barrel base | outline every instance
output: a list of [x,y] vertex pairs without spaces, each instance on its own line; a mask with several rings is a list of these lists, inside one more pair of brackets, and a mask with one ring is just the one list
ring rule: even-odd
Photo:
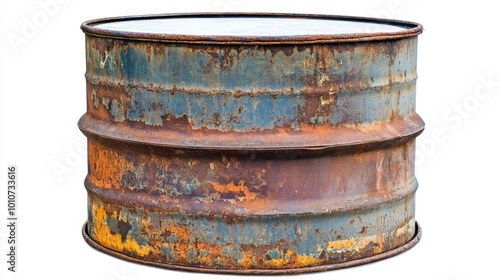
[[239,270],[217,269],[197,267],[185,266],[150,261],[132,257],[109,249],[102,246],[93,240],[89,235],[87,231],[87,223],[83,224],[82,233],[83,237],[89,245],[98,250],[109,255],[128,261],[146,265],[154,266],[167,269],[206,273],[231,274],[262,275],[298,274],[303,273],[318,272],[338,269],[361,265],[374,262],[395,256],[408,250],[417,244],[421,240],[422,230],[418,223],[416,222],[415,234],[412,239],[405,244],[399,247],[379,254],[364,258],[340,263],[298,268],[278,269],[251,269]]

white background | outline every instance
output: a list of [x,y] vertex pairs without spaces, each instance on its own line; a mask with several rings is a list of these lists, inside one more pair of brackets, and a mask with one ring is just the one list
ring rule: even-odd
[[[413,249],[394,258],[358,267],[316,274],[285,276],[279,279],[358,279],[365,277],[379,279],[436,279],[441,280],[498,279],[497,269],[500,249],[498,212],[500,160],[498,125],[500,118],[500,83],[498,31],[498,11],[491,1],[420,1],[416,0],[338,1],[273,1],[235,0],[179,1],[175,4],[168,1],[98,1],[52,0],[56,5],[47,11],[41,6],[51,0],[2,1],[0,5],[1,30],[0,121],[0,185],[6,186],[7,165],[18,164],[18,273],[7,272],[6,187],[0,189],[0,279],[96,279],[115,280],[196,278],[213,279],[233,279],[239,276],[211,275],[171,271],[128,263],[98,252],[87,245],[79,234],[86,217],[86,193],[83,186],[86,169],[85,139],[75,124],[85,111],[85,80],[84,36],[79,27],[84,20],[111,16],[155,13],[245,11],[339,14],[403,19],[422,23],[425,32],[419,36],[417,99],[417,110],[426,122],[426,130],[418,139],[416,170],[420,185],[417,195],[417,219],[423,228],[423,239]],[[245,277],[250,279],[279,277]]]

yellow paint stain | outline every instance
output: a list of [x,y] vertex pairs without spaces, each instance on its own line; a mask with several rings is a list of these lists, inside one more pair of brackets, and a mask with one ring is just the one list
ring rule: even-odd
[[272,259],[264,261],[264,265],[265,267],[274,268],[283,268],[289,266],[291,262],[291,258],[293,254],[293,251],[289,250],[288,250],[285,255],[280,258],[276,259]]
[[242,201],[247,200],[254,200],[257,196],[258,195],[254,193],[249,190],[247,186],[244,185],[244,181],[240,181],[238,185],[235,185],[233,181],[227,184],[221,184],[217,182],[210,182],[216,191],[220,193],[234,193],[238,200]]
[[287,267],[287,264],[289,264],[289,261],[284,259],[271,259],[273,260],[268,260],[264,261],[264,267],[269,268],[283,268]]
[[244,253],[243,257],[240,261],[239,259],[239,265],[240,263],[241,267],[247,269],[252,267],[253,265],[254,267],[253,255],[251,252],[247,251],[245,252]]
[[307,255],[297,255],[297,267],[303,267],[317,265],[321,264],[323,261],[320,259]]
[[327,251],[330,252],[346,252],[353,251],[358,252],[366,248],[370,243],[374,244],[374,250],[376,254],[382,251],[383,238],[382,235],[373,235],[371,236],[364,237],[353,239],[355,238],[351,238],[342,240],[337,240],[328,242]]
[[285,255],[281,258],[277,259],[273,259],[264,261],[264,266],[268,268],[294,268],[311,266],[320,264],[323,262],[321,259],[308,255],[301,255],[295,254],[293,250],[288,250]]
[[353,250],[353,249],[355,245],[355,240],[353,239],[348,239],[344,240],[339,240],[331,241],[328,243],[327,250],[330,251],[348,251]]
[[383,250],[383,248],[384,240],[382,235],[378,235],[377,238],[377,245],[379,246],[374,246],[374,253],[378,253],[377,254],[382,252]]
[[[128,236],[124,242],[122,242],[122,238],[119,233],[113,234],[109,228],[106,223],[106,219],[108,216],[104,208],[104,207],[93,204],[92,207],[94,214],[94,229],[95,235],[94,237],[99,244],[110,249],[121,252],[126,251],[132,252],[134,254],[141,257],[148,255],[154,251],[152,247],[139,245],[132,237]],[[117,217],[116,211],[112,214],[116,219]]]

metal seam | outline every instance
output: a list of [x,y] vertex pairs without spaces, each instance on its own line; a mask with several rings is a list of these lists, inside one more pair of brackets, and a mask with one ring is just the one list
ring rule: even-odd
[[[136,82],[132,83],[114,82],[114,80],[120,80],[113,78],[103,78],[91,75],[86,72],[85,77],[87,82],[92,86],[115,87],[122,88],[122,91],[129,93],[131,89],[137,89],[146,90],[152,92],[164,92],[168,93],[185,92],[192,94],[217,95],[215,94],[235,96],[233,97],[248,95],[257,95],[261,94],[272,95],[298,95],[305,91],[298,90],[290,91],[284,91],[262,90],[256,92],[252,91],[242,91],[235,95],[233,90],[217,90],[217,92],[211,92],[193,88],[167,88],[151,83],[146,83]],[[358,92],[370,89],[375,91],[380,90],[407,85],[416,85],[417,75],[415,75],[415,78],[409,79],[402,82],[393,82],[381,85],[360,87],[358,86],[344,86],[347,84],[342,82],[342,88],[335,89],[336,91],[346,93]],[[312,92],[307,92],[307,96],[313,96],[325,94],[329,92],[329,90],[320,91],[320,89]]]

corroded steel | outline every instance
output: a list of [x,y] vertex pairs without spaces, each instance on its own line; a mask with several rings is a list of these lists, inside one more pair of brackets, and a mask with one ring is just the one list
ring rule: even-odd
[[[423,30],[420,25],[407,22],[331,16],[291,15],[210,14],[206,15],[171,15],[106,19],[86,22],[81,26],[86,34],[87,82],[87,113],[79,120],[79,127],[88,139],[88,174],[85,183],[88,193],[88,220],[83,232],[87,241],[96,248],[125,259],[171,268],[228,273],[288,273],[325,270],[364,263],[394,255],[414,245],[420,237],[415,220],[415,193],[417,186],[414,171],[415,137],[423,131],[424,123],[415,112],[417,35]],[[119,31],[103,28],[107,23],[163,20],[165,24],[176,18],[225,19],[299,18],[342,22],[377,23],[397,27],[402,30],[345,34],[298,34],[294,36],[266,36],[194,35]]]

